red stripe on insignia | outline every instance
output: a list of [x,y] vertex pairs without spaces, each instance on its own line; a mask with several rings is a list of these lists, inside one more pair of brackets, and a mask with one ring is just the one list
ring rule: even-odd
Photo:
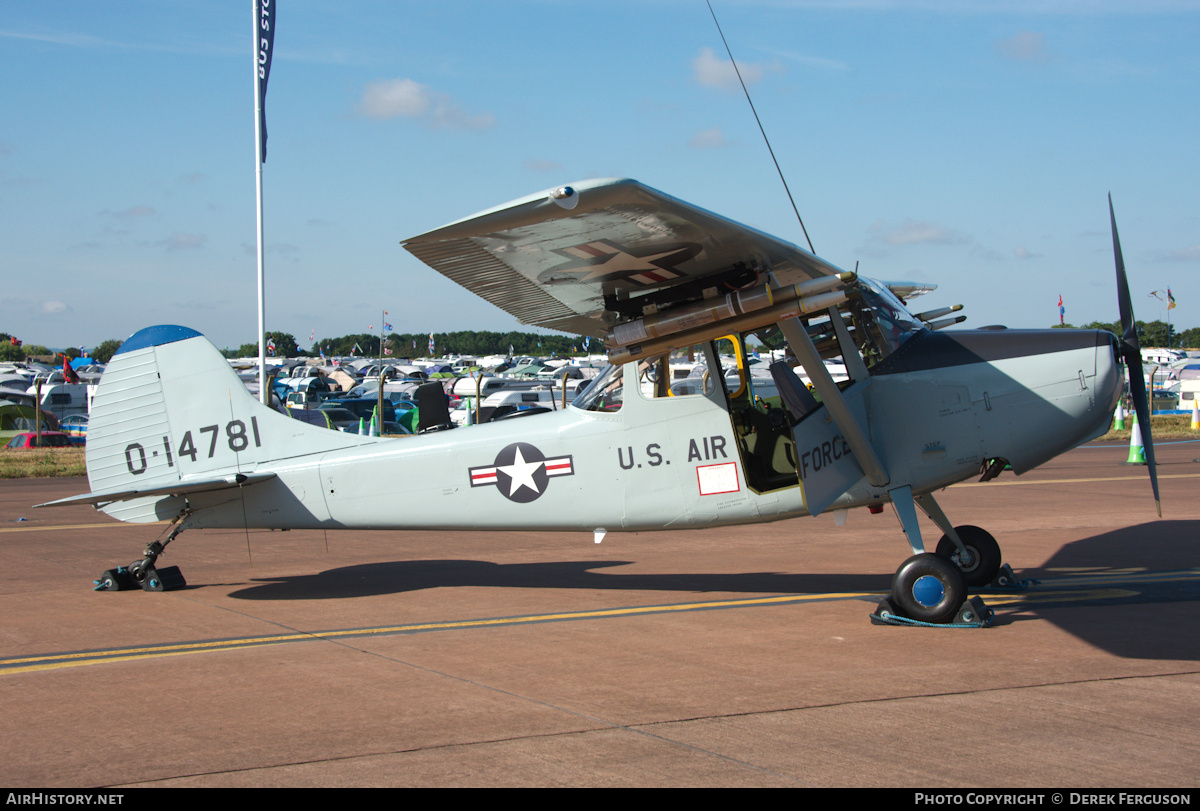
[[477,471],[470,472],[472,486],[484,484],[495,484],[497,480],[496,468],[488,468]]
[[575,246],[564,251],[580,255],[585,255],[588,257],[596,257],[611,254],[611,249],[602,248],[595,243],[590,244]]

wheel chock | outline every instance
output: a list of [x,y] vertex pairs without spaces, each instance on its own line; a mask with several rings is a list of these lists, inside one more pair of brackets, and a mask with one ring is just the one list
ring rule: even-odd
[[903,615],[896,607],[889,597],[881,600],[876,609],[870,616],[871,624],[882,625],[914,626],[951,628],[980,628],[990,626],[995,613],[977,596],[971,596],[960,606],[952,621],[940,624],[929,623],[911,619]]
[[1023,590],[1029,585],[1038,581],[1024,581],[1017,577],[1011,568],[1007,563],[1001,566],[997,575],[989,585],[989,588],[1009,590]]
[[134,581],[127,567],[119,567],[115,569],[106,570],[99,579],[94,581],[94,591],[116,591],[136,588],[138,584]]
[[954,624],[965,627],[988,627],[994,617],[994,612],[977,596],[972,596],[961,606],[955,618]]
[[180,589],[186,586],[186,582],[177,565],[160,569],[148,567],[143,570],[144,576],[141,584],[144,591],[157,592]]

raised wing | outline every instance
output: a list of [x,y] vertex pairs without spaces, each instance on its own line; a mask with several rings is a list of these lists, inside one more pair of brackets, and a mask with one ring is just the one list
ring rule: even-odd
[[701,287],[736,288],[759,281],[769,269],[782,286],[837,273],[841,270],[792,244],[688,204],[629,179],[601,179],[545,191],[488,210],[405,241],[403,247],[439,272],[525,323],[600,338],[619,318],[640,315],[646,305],[664,306],[686,297],[697,297]]

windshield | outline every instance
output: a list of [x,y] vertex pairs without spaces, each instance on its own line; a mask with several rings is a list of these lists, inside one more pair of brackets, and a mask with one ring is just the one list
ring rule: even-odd
[[575,399],[571,404],[577,408],[590,411],[618,411],[623,403],[623,366],[610,365],[587,386]]
[[907,309],[901,300],[884,285],[860,278],[861,299],[854,301],[851,308],[856,329],[856,340],[868,367],[888,356],[913,335],[925,328]]

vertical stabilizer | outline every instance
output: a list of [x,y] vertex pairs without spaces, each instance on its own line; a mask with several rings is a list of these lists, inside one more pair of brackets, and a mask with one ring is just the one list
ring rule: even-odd
[[[95,396],[89,425],[86,460],[91,491],[158,490],[178,484],[270,470],[288,460],[377,441],[312,426],[279,413],[255,400],[215,346],[196,331],[180,326],[155,326],[136,333],[123,344],[107,366]],[[185,503],[182,496],[164,495],[109,504],[102,509],[124,521],[154,521],[177,516]]]

